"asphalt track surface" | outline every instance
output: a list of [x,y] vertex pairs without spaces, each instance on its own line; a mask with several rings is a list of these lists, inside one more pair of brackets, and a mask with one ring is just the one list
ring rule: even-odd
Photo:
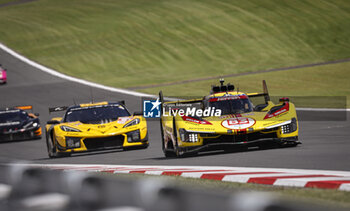
[[[150,148],[143,150],[125,151],[119,150],[111,150],[72,155],[72,157],[53,159],[48,158],[46,149],[45,136],[40,140],[0,143],[0,163],[6,163],[14,161],[26,161],[37,163],[90,164],[143,165],[165,165],[218,166],[247,167],[289,168],[302,169],[337,170],[350,170],[350,112],[298,111],[300,122],[300,140],[304,143],[297,147],[289,148],[255,149],[243,150],[230,153],[224,153],[220,151],[203,153],[196,157],[176,158],[167,159],[163,155],[161,148],[159,121],[148,121]],[[35,112],[40,113],[40,119],[43,127],[48,120],[56,115],[49,115],[48,108],[53,106],[72,105],[74,101],[81,103],[91,101],[91,92],[95,101],[112,101],[125,100],[128,108],[132,112],[141,110],[141,98],[90,87],[58,78],[38,70],[0,50],[0,63],[8,69],[8,83],[0,87],[0,107],[7,107],[19,105],[32,105]]]

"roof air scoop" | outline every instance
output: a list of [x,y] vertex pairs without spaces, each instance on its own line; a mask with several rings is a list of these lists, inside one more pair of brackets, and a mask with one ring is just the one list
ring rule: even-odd
[[227,85],[224,84],[225,80],[222,78],[220,78],[219,83],[220,81],[220,85],[212,85],[212,87],[210,93],[211,94],[213,94],[221,92],[225,92],[234,91],[234,87],[235,88],[233,84],[228,83]]

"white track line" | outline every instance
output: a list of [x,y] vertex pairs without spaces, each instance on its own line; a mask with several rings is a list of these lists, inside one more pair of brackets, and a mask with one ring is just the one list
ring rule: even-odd
[[156,98],[154,97],[156,96],[143,93],[128,90],[117,88],[106,86],[99,84],[80,79],[63,74],[52,69],[44,66],[33,61],[19,54],[1,43],[0,44],[0,48],[5,51],[9,54],[26,63],[42,71],[57,77],[70,81],[97,88],[109,91],[114,92],[140,97],[147,97]]
[[[70,81],[97,88],[113,92],[139,97],[144,97],[157,98],[157,96],[138,92],[124,89],[107,86],[92,82],[87,81],[63,74],[57,71],[37,63],[19,54],[13,50],[4,45],[5,44],[0,43],[0,49],[4,50],[4,51],[22,61],[42,71],[57,77]],[[350,111],[350,109],[338,109],[318,108],[296,108],[297,110],[306,111]]]

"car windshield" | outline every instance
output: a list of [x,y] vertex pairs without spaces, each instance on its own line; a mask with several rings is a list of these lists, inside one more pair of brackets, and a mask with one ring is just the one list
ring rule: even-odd
[[72,122],[79,121],[86,124],[102,124],[110,122],[115,121],[120,117],[130,116],[129,112],[122,106],[120,105],[105,105],[101,106],[85,107],[73,108],[67,111],[65,118],[65,122]]
[[0,111],[0,123],[20,122],[26,120],[28,117],[26,112],[25,111],[17,110],[9,110],[7,111]]
[[221,114],[223,115],[232,114],[236,114],[252,112],[253,110],[253,106],[252,104],[246,95],[242,95],[240,96],[222,97],[214,98],[210,98],[209,101],[209,105],[210,107],[214,107],[217,109],[221,109]]

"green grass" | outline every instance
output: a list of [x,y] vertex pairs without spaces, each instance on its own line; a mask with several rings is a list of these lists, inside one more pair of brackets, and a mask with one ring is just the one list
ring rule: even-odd
[[[242,91],[247,92],[262,92],[262,80],[266,80],[268,86],[269,92],[271,96],[290,96],[291,100],[299,107],[341,108],[350,107],[350,85],[349,81],[350,77],[350,62],[347,63],[335,64],[313,67],[298,69],[275,72],[255,74],[251,75],[227,78],[225,78],[226,82],[232,83]],[[162,90],[165,96],[203,96],[209,94],[211,85],[219,83],[217,79],[191,83],[168,86],[138,90],[147,93],[154,94],[158,94],[159,90]],[[332,98],[331,102],[326,96],[339,96],[341,97]],[[307,97],[299,97],[301,96],[309,96]],[[345,103],[345,97],[347,101]]]
[[178,176],[153,176],[141,174],[116,174],[110,175],[110,173],[101,173],[114,177],[126,177],[129,179],[143,179],[146,177],[157,179],[169,179],[169,181],[181,187],[191,188],[192,187],[196,189],[201,188],[205,190],[209,189],[235,193],[235,191],[247,191],[249,192],[254,191],[271,193],[276,194],[285,199],[316,204],[320,206],[331,206],[345,208],[350,208],[350,192],[327,189],[299,188],[266,185],[252,184],[248,184],[228,182],[224,182],[215,180],[186,178]]
[[0,5],[3,4],[11,2],[14,2],[18,0],[0,0]]
[[[266,69],[341,59],[350,57],[350,2],[346,0],[325,1],[303,0],[290,1],[286,0],[247,1],[241,0],[135,0],[131,1],[117,0],[59,0],[40,0],[34,2],[0,9],[0,28],[4,29],[0,35],[0,41],[24,55],[38,62],[70,75],[112,86],[125,88],[139,85],[156,84],[164,82],[177,81],[193,78],[254,71]],[[299,94],[311,95],[325,86],[322,84],[314,88],[312,93],[299,92]],[[293,86],[295,75],[289,75],[289,80],[283,79],[289,86]],[[333,78],[341,80],[344,76],[333,74]],[[345,91],[339,94],[345,96]]]

